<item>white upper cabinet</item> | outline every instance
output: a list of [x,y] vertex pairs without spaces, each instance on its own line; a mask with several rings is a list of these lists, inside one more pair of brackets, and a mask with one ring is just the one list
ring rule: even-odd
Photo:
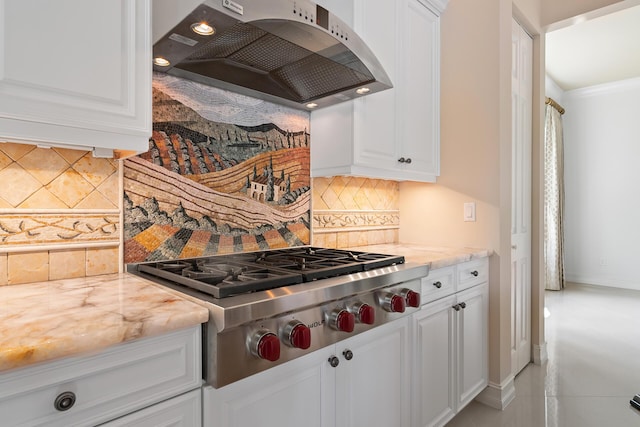
[[0,141],[25,142],[41,145],[94,150],[97,155],[108,155],[112,149],[146,151],[151,133],[151,11],[150,0],[118,0],[101,2],[80,0],[43,1],[39,0],[0,0],[0,20],[2,27],[0,34]]
[[[368,45],[381,63],[394,84],[393,88],[361,99],[316,111],[311,113],[312,155],[312,176],[357,175],[386,179],[434,182],[439,174],[439,82],[440,34],[439,17],[446,5],[446,1],[404,0],[391,2],[378,0],[353,0],[353,17],[343,11],[340,17],[353,25],[354,29]],[[333,0],[321,0],[321,4],[332,11]]]

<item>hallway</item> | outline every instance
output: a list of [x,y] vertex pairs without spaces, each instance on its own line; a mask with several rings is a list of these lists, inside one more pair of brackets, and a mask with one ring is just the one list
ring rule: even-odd
[[546,332],[549,360],[544,366],[529,365],[515,378],[516,398],[504,411],[495,410],[474,401],[446,426],[448,427],[627,427],[640,426],[640,412],[630,406],[629,401],[636,393],[640,393],[640,291],[575,284],[568,284],[564,291],[546,291]]

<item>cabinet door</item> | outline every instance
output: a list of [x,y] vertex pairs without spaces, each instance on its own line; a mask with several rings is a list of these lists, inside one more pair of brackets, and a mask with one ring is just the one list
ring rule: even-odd
[[488,385],[488,287],[486,283],[457,294],[457,303],[465,307],[457,312],[458,320],[457,330],[458,360],[458,410],[460,410]]
[[378,59],[394,84],[394,88],[365,97],[354,101],[354,160],[357,165],[369,168],[393,169],[397,163],[396,154],[396,142],[398,136],[396,130],[396,95],[397,89],[402,83],[398,81],[397,66],[400,43],[397,29],[402,8],[403,1],[372,2],[371,0],[355,0],[354,19],[354,29],[366,42]]
[[102,2],[89,2],[82,0],[63,0],[52,2],[34,0],[0,1],[0,18],[4,24],[0,34],[0,139],[11,141],[23,141],[62,146],[115,148],[146,151],[151,130],[151,67],[150,0],[125,0]]
[[208,387],[203,388],[203,427],[246,427],[250,426],[271,427],[328,427],[334,425],[334,408],[335,370],[328,364],[328,359],[335,352],[332,346],[302,357],[218,389]]
[[456,402],[455,389],[455,312],[452,307],[456,301],[456,297],[452,296],[425,305],[422,310],[413,315],[415,352],[414,398],[413,402],[415,420],[414,427],[441,426],[455,415]]
[[[410,422],[410,384],[409,319],[405,317],[336,344],[340,365],[335,369],[336,373],[336,412],[335,427],[408,427]],[[352,353],[352,359],[348,360],[347,351]]]
[[404,12],[404,24],[402,28],[404,41],[402,67],[399,67],[398,80],[402,85],[398,87],[398,107],[397,122],[399,133],[397,158],[406,158],[407,162],[396,164],[401,168],[408,179],[419,179],[425,181],[435,181],[439,173],[440,140],[439,105],[439,36],[440,32],[439,18],[418,0],[407,0]]

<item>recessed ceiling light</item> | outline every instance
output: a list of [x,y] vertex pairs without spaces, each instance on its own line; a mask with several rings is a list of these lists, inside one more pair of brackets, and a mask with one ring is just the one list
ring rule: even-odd
[[371,91],[370,90],[368,87],[361,87],[356,90],[356,93],[360,95],[363,95]]
[[215,31],[215,29],[211,26],[204,22],[200,22],[202,23],[195,23],[191,25],[191,28],[195,33],[206,36],[213,35]]
[[167,60],[167,59],[160,57],[155,57],[153,61],[154,64],[159,66],[166,67],[170,65],[170,61]]
[[308,103],[306,106],[311,109],[315,108],[319,105],[315,103]]

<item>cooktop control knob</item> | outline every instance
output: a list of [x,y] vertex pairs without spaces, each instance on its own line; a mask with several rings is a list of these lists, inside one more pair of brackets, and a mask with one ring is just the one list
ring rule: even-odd
[[350,308],[350,312],[354,313],[357,322],[364,324],[373,325],[375,322],[375,311],[374,307],[368,304],[364,303],[357,303]]
[[309,327],[297,320],[293,320],[286,324],[282,331],[283,341],[288,345],[295,348],[304,349],[308,349],[311,344],[311,331]]
[[332,311],[329,317],[329,326],[336,330],[346,332],[353,332],[355,325],[355,318],[354,314],[346,310],[342,309],[337,309]]
[[380,300],[380,304],[383,309],[389,312],[393,312],[404,313],[406,305],[405,300],[401,295],[390,293],[383,293]]
[[404,298],[407,306],[410,307],[420,307],[420,294],[417,292],[413,291],[410,289],[402,289],[401,294]]
[[251,353],[258,357],[270,361],[277,361],[280,357],[280,341],[275,334],[267,330],[260,330],[252,337],[251,344]]

